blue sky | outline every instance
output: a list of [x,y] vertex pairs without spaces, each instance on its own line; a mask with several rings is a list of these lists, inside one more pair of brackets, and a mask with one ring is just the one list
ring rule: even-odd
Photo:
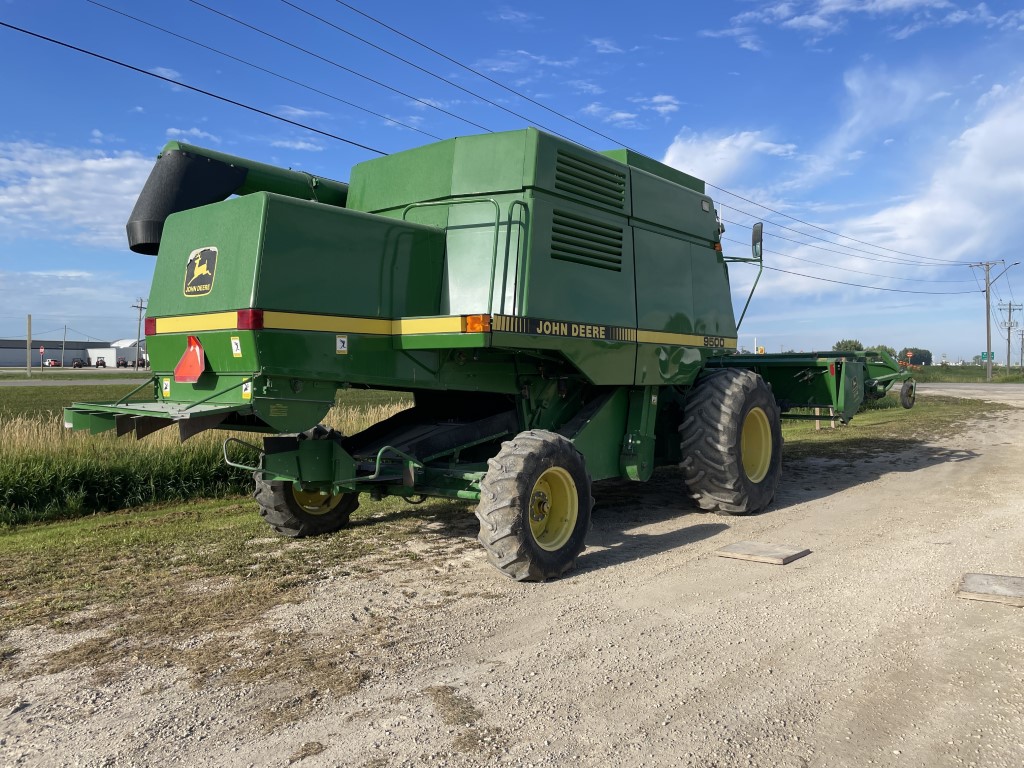
[[[447,137],[537,125],[595,149],[627,146],[708,180],[726,226],[726,252],[747,256],[750,222],[765,220],[766,265],[787,272],[765,272],[741,331],[740,345],[784,349],[828,349],[839,338],[930,349],[936,357],[969,358],[985,348],[984,299],[972,262],[1022,259],[1024,235],[1024,4],[935,0],[833,0],[635,3],[625,12],[595,12],[593,2],[492,2],[375,3],[353,0],[350,5],[507,87],[483,79],[333,0],[163,2],[0,0],[0,20],[388,153]],[[147,296],[154,259],[127,251],[123,225],[161,145],[171,138],[347,181],[349,168],[374,153],[0,27],[0,337],[24,337],[25,315],[32,312],[35,333],[109,339],[135,335],[135,298]],[[993,344],[999,360],[1005,358],[1004,305],[1024,300],[1023,264],[997,280],[992,296]],[[754,270],[736,265],[732,271],[736,310],[742,307]],[[202,44],[205,48],[115,13],[110,7]],[[264,33],[316,53],[318,59]],[[828,280],[896,290],[856,288]],[[1021,347],[1014,331],[1014,361]]]

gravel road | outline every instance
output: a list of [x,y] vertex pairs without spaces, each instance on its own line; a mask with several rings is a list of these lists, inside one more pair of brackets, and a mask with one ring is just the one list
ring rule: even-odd
[[[954,597],[964,572],[1024,575],[1024,386],[921,385],[920,398],[930,393],[1006,401],[1018,406],[961,433],[896,455],[790,462],[776,501],[766,513],[745,519],[702,515],[681,504],[671,470],[648,484],[601,483],[588,547],[571,577],[547,584],[514,584],[490,569],[474,540],[475,521],[426,533],[413,544],[418,560],[360,579],[338,569],[304,602],[277,608],[266,617],[268,627],[303,633],[365,672],[359,684],[341,695],[304,694],[315,703],[304,717],[267,729],[262,689],[241,683],[196,687],[182,669],[138,667],[117,680],[97,681],[88,672],[36,673],[0,683],[0,765],[65,766],[443,766],[760,766],[784,768],[867,766],[1020,768],[1024,761],[1024,610]],[[813,552],[785,567],[715,557],[715,549],[742,540],[798,545]],[[18,664],[30,665],[70,639],[34,628],[11,640],[26,650]]]

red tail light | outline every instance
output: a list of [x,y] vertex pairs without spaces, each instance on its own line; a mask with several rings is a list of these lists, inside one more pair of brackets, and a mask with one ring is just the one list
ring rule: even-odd
[[156,318],[152,317],[146,317],[144,321],[144,333],[146,337],[156,334]]
[[246,309],[237,311],[237,317],[236,328],[239,330],[261,330],[264,326],[263,310],[259,309]]
[[205,369],[205,352],[197,337],[188,335],[187,346],[185,351],[174,370],[174,379],[176,383],[196,383]]
[[836,373],[836,367],[835,363],[831,363],[829,367],[829,370],[830,376],[835,377]]

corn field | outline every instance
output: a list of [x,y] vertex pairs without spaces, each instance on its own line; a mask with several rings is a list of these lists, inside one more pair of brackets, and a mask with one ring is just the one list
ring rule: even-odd
[[[213,430],[198,435],[181,444],[173,426],[140,440],[127,436],[118,438],[111,432],[96,435],[64,429],[60,413],[49,413],[37,416],[11,416],[0,414],[0,526],[10,526],[127,508],[143,504],[249,493],[253,482],[250,473],[224,465],[221,444],[231,433]],[[332,409],[324,423],[349,435],[388,417],[408,406],[398,403],[359,407],[339,406]],[[260,435],[234,434],[246,442],[260,444]]]

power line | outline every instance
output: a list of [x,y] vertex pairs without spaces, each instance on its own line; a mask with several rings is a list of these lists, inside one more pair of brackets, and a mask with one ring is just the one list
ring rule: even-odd
[[819,262],[785,253],[767,250],[765,252],[791,259],[832,269],[886,279],[914,282],[935,283],[954,283],[958,284],[972,282],[969,280],[937,280],[922,278],[905,277],[875,273]]
[[454,118],[487,132],[494,132],[484,126],[467,119],[436,105],[381,82],[321,55],[290,42],[273,34],[216,9],[210,7],[196,0],[188,0],[190,3],[272,39],[360,78]]
[[188,84],[182,81],[169,78],[103,55],[0,21],[1,26],[116,65],[130,70],[189,90],[276,120],[337,140],[356,147],[382,155],[387,155],[388,153],[346,138],[283,117],[197,87]]
[[[914,268],[933,267],[945,269],[952,265],[925,264],[915,263],[903,260],[894,260],[877,255],[878,258],[866,255],[859,255],[845,251],[840,251],[823,247],[819,245],[789,238],[773,233],[767,233],[770,237],[814,249],[843,256],[877,262],[880,263],[916,267]],[[731,221],[723,218],[722,221],[733,226],[741,227],[747,229],[752,229],[751,225]],[[929,282],[970,282],[968,281],[943,281],[927,281]],[[789,229],[771,222],[766,222],[774,226]],[[732,210],[740,210],[738,209],[732,208]]]
[[336,95],[316,88],[281,74],[185,36],[122,11],[105,5],[95,0],[86,0],[91,4],[199,47],[211,52],[260,71],[353,108],[424,135],[436,140],[442,140],[440,137],[391,117],[374,111],[342,98]]
[[809,275],[764,265],[764,269],[787,274],[830,283],[872,290],[910,294],[929,295],[958,295],[973,294],[979,292],[974,290],[964,291],[921,291],[905,289],[890,288],[852,283],[826,278]]
[[284,4],[342,33],[419,71],[524,121],[528,124],[532,123],[538,127],[563,139],[570,140],[568,137],[500,104],[449,79],[427,69],[334,23],[303,8],[288,0],[279,0]]
[[[342,0],[334,0],[339,4],[432,53],[545,110],[587,131],[632,151],[639,152],[620,141],[576,120],[521,93],[439,51]],[[816,225],[780,211],[713,184],[706,182],[707,186],[777,215],[804,225],[853,242],[915,259],[953,264],[964,264],[965,262],[916,255],[868,242]],[[841,243],[832,243],[845,248]]]

